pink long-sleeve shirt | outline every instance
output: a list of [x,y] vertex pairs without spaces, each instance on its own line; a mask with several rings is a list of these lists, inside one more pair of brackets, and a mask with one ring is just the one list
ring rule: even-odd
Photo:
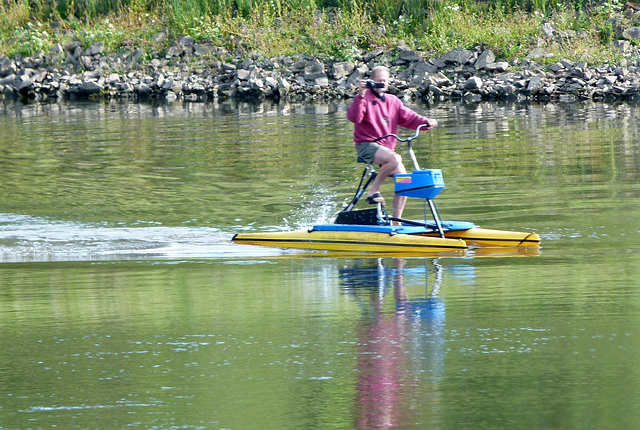
[[[397,134],[398,126],[416,130],[419,125],[429,123],[429,119],[418,114],[405,106],[396,96],[389,94],[384,95],[384,101],[379,98],[369,89],[363,97],[357,94],[347,111],[347,119],[354,123],[354,141],[356,145],[367,142],[388,134]],[[397,141],[392,137],[376,142],[394,151]]]

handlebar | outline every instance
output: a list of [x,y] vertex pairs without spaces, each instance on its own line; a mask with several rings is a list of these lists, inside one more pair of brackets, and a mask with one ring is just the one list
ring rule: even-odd
[[420,133],[420,130],[424,127],[429,127],[429,125],[427,124],[421,124],[421,125],[417,127],[416,132],[414,135],[406,138],[401,138],[395,134],[390,134],[374,139],[376,140],[370,141],[374,143],[387,138],[389,137],[393,137],[397,139],[398,141],[403,142],[410,142],[418,137]]
[[399,142],[408,142],[408,149],[415,168],[415,170],[420,170],[415,154],[411,146],[411,142],[418,137],[422,128],[426,127],[430,128],[428,124],[423,124],[418,126],[414,135],[406,138],[401,138],[395,134],[390,134],[377,138],[370,142],[374,143],[384,139],[388,137],[392,137],[396,138]]

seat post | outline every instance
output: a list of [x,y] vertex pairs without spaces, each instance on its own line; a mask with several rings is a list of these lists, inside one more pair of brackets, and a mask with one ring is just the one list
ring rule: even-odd
[[[371,163],[366,163],[361,157],[357,157],[357,162],[366,164],[357,190],[355,196],[349,204],[343,211],[346,212],[350,212],[362,196],[366,190],[373,180],[375,180],[377,173],[373,164]],[[363,182],[367,172],[369,172],[369,176],[367,180],[363,186]]]

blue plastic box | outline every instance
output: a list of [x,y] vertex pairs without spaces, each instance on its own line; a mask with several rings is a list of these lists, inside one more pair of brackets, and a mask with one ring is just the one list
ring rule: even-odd
[[426,169],[424,170],[415,170],[411,173],[401,174],[394,174],[395,194],[403,196],[430,199],[435,198],[445,187],[441,169]]

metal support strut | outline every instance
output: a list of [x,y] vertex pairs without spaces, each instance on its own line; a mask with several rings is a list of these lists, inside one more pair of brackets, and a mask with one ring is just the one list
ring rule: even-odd
[[[431,213],[436,224],[436,227],[441,237],[444,238],[444,233],[440,216],[435,203],[432,199],[426,199],[427,204],[428,203]],[[425,224],[427,223],[426,216],[425,217]],[[426,214],[426,206],[425,208],[425,216]]]
[[[374,181],[377,175],[374,167],[372,164],[368,164],[364,169],[358,188],[354,197],[347,207],[342,211],[347,212],[352,210],[364,193],[370,184],[370,183]],[[368,170],[369,174],[369,177],[363,186],[364,179]]]

